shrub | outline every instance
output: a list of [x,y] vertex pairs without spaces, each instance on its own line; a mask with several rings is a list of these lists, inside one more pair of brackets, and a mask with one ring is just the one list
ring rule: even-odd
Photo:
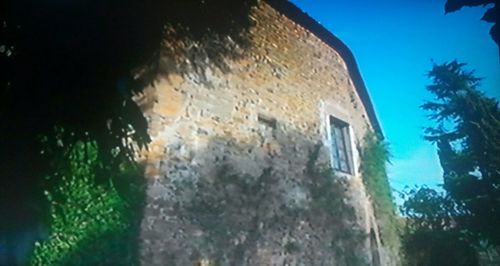
[[[138,169],[130,163],[125,162],[117,165],[118,169],[100,164],[97,151],[97,145],[93,142],[78,142],[69,149],[67,156],[62,156],[58,169],[48,178],[54,185],[45,193],[50,203],[50,222],[51,232],[49,237],[46,241],[36,244],[34,253],[31,260],[31,265],[136,265],[136,239],[140,218],[139,212],[142,200],[142,185],[138,177]],[[107,178],[96,178],[100,175],[108,174]]]

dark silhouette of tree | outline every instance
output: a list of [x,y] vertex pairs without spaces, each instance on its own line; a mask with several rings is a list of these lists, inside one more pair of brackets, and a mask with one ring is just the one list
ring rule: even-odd
[[[40,195],[42,177],[53,167],[50,156],[43,154],[40,142],[41,137],[59,134],[57,138],[48,138],[58,142],[59,152],[65,152],[77,141],[95,140],[98,144],[100,158],[109,165],[124,160],[128,160],[133,150],[131,142],[143,145],[149,141],[146,121],[131,96],[153,81],[157,75],[169,72],[182,72],[182,67],[191,67],[202,73],[205,67],[218,67],[224,70],[224,58],[237,56],[238,48],[243,49],[250,43],[245,33],[251,25],[249,13],[256,0],[192,0],[178,1],[156,0],[86,0],[64,1],[8,0],[0,2],[0,94],[2,101],[0,105],[0,212],[2,216],[2,225],[9,220],[17,226],[19,220],[25,220],[15,206],[27,201],[35,202],[39,199],[33,195]],[[174,58],[166,63],[165,58]]]
[[400,210],[406,219],[403,237],[403,249],[407,265],[443,266],[447,265],[454,266],[458,265],[469,266],[479,265],[478,254],[472,242],[468,241],[466,235],[460,227],[460,221],[467,213],[463,206],[455,201],[446,194],[424,186],[423,187],[411,189],[403,195],[406,200]]
[[464,7],[486,6],[491,4],[494,5],[486,11],[481,19],[489,23],[494,23],[490,30],[490,34],[492,38],[496,43],[499,47],[499,53],[500,51],[500,27],[499,23],[500,19],[500,5],[498,0],[448,0],[445,5],[445,13],[448,13],[457,11]]
[[437,143],[439,156],[444,172],[444,189],[448,192],[450,197],[463,206],[468,213],[461,222],[461,226],[471,232],[479,239],[488,240],[493,244],[500,244],[500,191],[500,112],[497,101],[487,97],[478,90],[480,79],[475,77],[473,72],[464,70],[465,64],[454,61],[439,65],[435,64],[428,75],[434,82],[426,88],[434,95],[434,101],[428,101],[422,105],[423,109],[430,112],[429,118],[437,124],[426,129],[426,139],[433,142]]

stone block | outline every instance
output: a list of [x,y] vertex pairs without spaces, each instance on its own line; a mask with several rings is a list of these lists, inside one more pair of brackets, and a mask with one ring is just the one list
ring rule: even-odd
[[176,87],[170,82],[166,80],[163,80],[156,85],[157,102],[154,106],[154,112],[159,115],[163,117],[169,118],[173,118],[179,116],[183,112],[186,105],[186,98],[184,94]]
[[[353,128],[354,137],[358,142],[370,127],[370,122],[350,78],[342,58],[335,50],[305,29],[262,2],[253,12],[256,24],[250,31],[252,45],[240,59],[227,58],[229,73],[212,69],[204,71],[206,82],[201,82],[192,68],[185,73],[164,77],[153,87],[148,87],[143,95],[135,100],[142,106],[149,123],[149,131],[153,140],[146,165],[146,176],[158,178],[147,187],[149,215],[143,227],[141,254],[149,254],[143,265],[189,265],[195,261],[212,260],[212,252],[219,248],[215,243],[223,243],[226,254],[235,254],[247,235],[245,228],[233,228],[238,222],[252,228],[248,223],[259,211],[241,205],[241,215],[221,220],[216,216],[205,215],[213,220],[213,226],[224,224],[223,232],[233,237],[225,242],[212,242],[206,239],[207,235],[213,236],[212,232],[201,226],[202,216],[196,217],[195,221],[189,219],[187,206],[197,199],[196,195],[205,191],[196,190],[201,179],[214,183],[222,166],[230,166],[235,175],[246,175],[258,178],[269,166],[273,171],[274,183],[264,188],[278,195],[263,206],[262,217],[272,217],[284,207],[301,208],[308,205],[309,195],[304,183],[311,177],[304,174],[310,153],[319,140],[327,140],[322,102],[329,102],[345,110],[345,118]],[[244,249],[245,263],[241,266],[275,263],[297,265],[337,265],[330,245],[333,234],[330,227],[316,221],[316,217],[303,217],[310,222],[298,225],[260,223],[257,230],[259,234],[254,246]],[[358,223],[363,223],[372,212],[362,182],[347,189],[356,200]],[[296,255],[286,254],[283,247],[296,238],[304,241],[304,248]],[[328,163],[331,158],[324,144],[317,165]],[[226,206],[239,201],[235,198],[218,204]],[[224,190],[222,185],[212,196],[221,197]],[[274,226],[281,228],[271,233],[260,232]],[[153,205],[165,206],[159,216]],[[222,261],[221,265],[241,265],[236,263]],[[230,210],[222,208],[221,217]],[[211,243],[205,248],[201,242]],[[167,224],[163,217],[169,217]],[[359,176],[351,180],[361,180]]]

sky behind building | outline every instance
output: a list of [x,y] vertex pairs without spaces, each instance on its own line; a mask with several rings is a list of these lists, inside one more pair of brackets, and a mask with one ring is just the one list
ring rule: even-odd
[[470,70],[475,69],[476,76],[484,78],[481,88],[489,97],[500,98],[500,58],[498,48],[489,35],[490,24],[480,21],[485,8],[465,8],[455,13],[444,15],[445,0],[424,0],[420,1],[404,0],[382,0],[378,1],[360,0],[291,0],[299,7],[337,36],[352,50],[370,94],[387,141],[389,142],[392,155],[392,163],[389,167],[389,177],[392,187],[397,191],[402,191],[404,187],[425,184],[431,187],[435,187],[442,183],[442,172],[435,147],[423,139],[423,127],[430,124],[425,112],[419,108],[425,99],[432,99],[424,87],[431,82],[425,75],[432,67],[433,61],[439,64],[453,60],[467,63]]

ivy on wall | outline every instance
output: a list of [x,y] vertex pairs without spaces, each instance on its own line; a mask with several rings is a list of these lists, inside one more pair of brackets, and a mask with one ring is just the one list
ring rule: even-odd
[[360,148],[361,152],[361,164],[360,168],[365,186],[373,201],[375,212],[379,227],[382,244],[388,247],[394,255],[399,255],[401,246],[400,233],[401,229],[397,219],[396,211],[396,207],[393,200],[390,184],[388,179],[386,165],[389,161],[389,153],[387,145],[380,137],[371,132],[364,136],[363,147]]
[[[263,170],[261,175],[255,176],[238,173],[238,169],[233,169],[229,166],[221,166],[213,179],[200,179],[196,184],[187,186],[196,188],[191,198],[178,204],[177,215],[184,221],[200,229],[202,237],[194,244],[199,252],[200,260],[206,260],[217,265],[245,265],[255,254],[264,239],[286,236],[281,243],[285,259],[289,264],[295,257],[299,257],[303,264],[316,263],[326,258],[320,258],[315,255],[315,249],[328,250],[328,254],[322,255],[335,261],[335,265],[367,265],[367,261],[360,248],[367,236],[356,224],[355,212],[346,199],[347,181],[337,177],[331,169],[316,164],[321,145],[317,145],[312,151],[306,166],[306,178],[292,181],[271,167]],[[303,192],[294,194],[284,183],[295,182],[293,187]],[[298,227],[308,228],[301,232],[297,231]]]
[[[192,243],[199,252],[199,257],[218,264],[238,263],[243,266],[247,259],[253,257],[262,237],[272,235],[287,235],[282,243],[283,253],[289,258],[298,258],[311,263],[319,259],[314,255],[315,244],[326,248],[337,265],[367,265],[367,259],[359,249],[368,236],[357,226],[353,207],[346,200],[347,185],[345,180],[336,176],[332,170],[317,163],[321,144],[311,151],[304,173],[308,178],[293,181],[301,192],[291,193],[281,182],[293,180],[270,168],[264,169],[261,175],[256,177],[237,173],[239,169],[232,169],[228,166],[221,167],[214,178],[202,178],[195,184],[191,184],[182,189],[192,189],[192,196],[186,201],[176,205],[175,215],[202,231],[202,236]],[[62,155],[56,172],[48,178],[58,180],[46,194],[50,204],[50,215],[51,233],[47,240],[36,245],[34,254],[31,260],[32,265],[138,265],[137,236],[142,216],[144,189],[140,170],[129,164],[122,164],[117,172],[113,172],[99,161],[96,142],[78,142]],[[367,187],[374,201],[383,241],[392,248],[399,247],[394,211],[385,169],[387,154],[385,147],[379,139],[367,137],[362,155],[363,159],[362,170]],[[318,243],[314,244],[295,229],[305,222]]]

